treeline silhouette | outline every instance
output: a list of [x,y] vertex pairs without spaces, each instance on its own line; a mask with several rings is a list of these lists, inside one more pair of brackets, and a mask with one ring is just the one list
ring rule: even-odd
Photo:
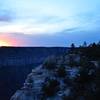
[[90,44],[88,44],[85,42],[84,41],[83,45],[82,45],[78,47],[77,48],[73,42],[71,45],[71,51],[69,52],[73,52],[74,50],[75,53],[79,53],[80,51],[81,55],[82,55],[86,56],[88,59],[93,60],[100,60],[100,42],[96,43],[95,42]]
[[[42,88],[42,90],[44,94],[43,96],[44,98],[53,96],[57,95],[58,91],[62,92],[61,96],[62,100],[95,100],[100,100],[100,65],[100,42],[96,43],[92,43],[88,45],[87,44],[85,41],[80,47],[76,47],[74,43],[72,43],[68,53],[65,54],[61,56],[63,57],[61,59],[57,61],[58,58],[50,58],[44,62],[43,67],[44,68],[50,71],[54,72],[53,78],[50,79],[50,76],[47,80],[46,78],[46,82],[44,82],[44,84]],[[74,78],[69,78],[72,76],[69,73],[68,68],[70,69],[74,69],[74,68],[78,69],[78,72]],[[63,86],[61,84],[61,80],[65,85],[65,90],[61,90]],[[67,91],[69,87],[70,88],[70,92],[68,96],[68,94],[66,94],[66,89]],[[60,64],[59,62],[60,60]],[[59,81],[60,79],[60,83]],[[52,87],[54,88],[51,88]]]

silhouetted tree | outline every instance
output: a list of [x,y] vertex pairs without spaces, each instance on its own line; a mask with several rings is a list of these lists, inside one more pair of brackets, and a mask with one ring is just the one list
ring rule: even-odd
[[97,44],[98,47],[100,47],[100,40]]
[[95,42],[92,44],[93,49],[94,48],[97,46]]
[[83,46],[83,47],[87,47],[87,45],[86,41],[84,41]]
[[75,48],[75,44],[73,42],[71,45],[72,48]]

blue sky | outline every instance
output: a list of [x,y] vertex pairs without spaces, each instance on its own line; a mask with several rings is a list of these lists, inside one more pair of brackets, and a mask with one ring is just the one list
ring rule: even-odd
[[[73,42],[75,42],[77,44],[83,43],[84,41],[91,42],[99,41],[100,39],[100,13],[100,0],[1,0],[3,1],[0,0],[0,40],[8,42],[5,40],[12,40],[11,42],[15,41],[16,39],[16,44],[10,43],[11,45],[24,46],[65,46],[70,44]],[[22,41],[19,43],[17,45],[17,41]]]

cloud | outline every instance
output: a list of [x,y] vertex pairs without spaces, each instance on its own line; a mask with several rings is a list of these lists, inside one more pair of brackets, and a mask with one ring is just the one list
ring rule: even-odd
[[13,15],[9,10],[1,9],[0,10],[0,22],[11,22],[13,19]]
[[51,34],[39,34],[41,35],[36,34],[32,35],[34,34],[27,35],[29,34],[15,33],[6,33],[0,34],[0,40],[4,39],[2,40],[4,41],[9,40],[11,45],[16,46],[46,46],[50,47],[55,46],[70,46],[71,43],[76,43],[74,44],[78,45],[82,44],[84,41],[88,41],[86,42],[89,43],[96,41],[94,42],[98,42],[100,38],[98,37],[100,37],[100,33],[99,33],[100,31],[80,31],[74,32],[76,31],[71,32],[65,31],[67,32],[62,31],[62,32],[55,34],[49,35]]
[[[39,46],[44,46],[42,45],[49,46],[54,46],[54,45],[58,46],[67,45],[68,43],[75,42],[78,44],[83,41],[86,40],[90,41],[94,40],[98,40],[99,35],[100,23],[100,11],[99,13],[100,5],[100,1],[98,0],[93,1],[89,0],[82,0],[76,1],[70,0],[1,0],[0,3],[0,32],[3,33],[3,39],[5,39],[9,38],[9,40],[13,40],[10,42],[17,41],[15,44],[15,45],[32,46],[36,45]],[[21,43],[18,42],[20,41]],[[1,34],[0,36],[1,38]]]
[[[95,18],[95,19],[98,18],[94,15],[98,14],[98,11],[96,7],[95,9],[95,6],[99,7],[100,6],[96,5],[100,3],[91,2],[90,4],[90,0],[88,1],[84,0],[77,2],[65,0],[60,1],[58,0],[50,0],[46,1],[46,0],[41,1],[39,0],[35,1],[35,0],[30,1],[24,0],[6,0],[6,2],[4,1],[2,1],[3,5],[0,9],[0,21],[3,22],[10,22],[9,25],[9,26],[4,25],[4,27],[1,27],[2,25],[0,26],[1,28],[0,29],[4,31],[5,33],[5,28],[9,29],[8,31],[10,32],[14,32],[14,28],[11,27],[16,27],[15,31],[16,32],[20,32],[19,31],[25,34],[27,34],[32,33],[30,34],[38,33],[38,32],[43,34],[44,33],[48,33],[46,34],[52,33],[56,33],[59,31],[69,29],[66,31],[72,31],[74,27],[83,27],[83,29],[88,28],[88,26],[92,26],[94,24],[90,24],[91,21]],[[17,28],[19,30],[17,31],[16,30]],[[9,21],[13,21],[13,23],[11,22]],[[11,29],[13,30],[11,31],[10,28]],[[85,4],[85,9],[84,7]],[[58,2],[55,2],[56,1]],[[84,5],[81,5],[82,4]],[[75,30],[76,32],[76,29]]]
[[7,22],[11,21],[11,20],[10,16],[8,16],[2,15],[4,16],[0,16],[0,21],[3,22]]

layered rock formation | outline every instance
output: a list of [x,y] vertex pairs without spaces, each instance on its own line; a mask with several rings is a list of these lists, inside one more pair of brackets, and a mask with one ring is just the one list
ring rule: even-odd
[[26,79],[23,87],[14,94],[11,98],[11,100],[94,100],[97,95],[98,97],[97,93],[99,93],[100,89],[98,85],[100,81],[98,81],[99,76],[98,72],[100,72],[100,68],[98,66],[97,68],[98,64],[95,62],[97,65],[96,65],[91,61],[89,61],[84,57],[78,54],[67,54],[69,55],[64,55],[57,57],[51,57],[46,60],[43,64],[32,70],[32,72],[28,75]]

